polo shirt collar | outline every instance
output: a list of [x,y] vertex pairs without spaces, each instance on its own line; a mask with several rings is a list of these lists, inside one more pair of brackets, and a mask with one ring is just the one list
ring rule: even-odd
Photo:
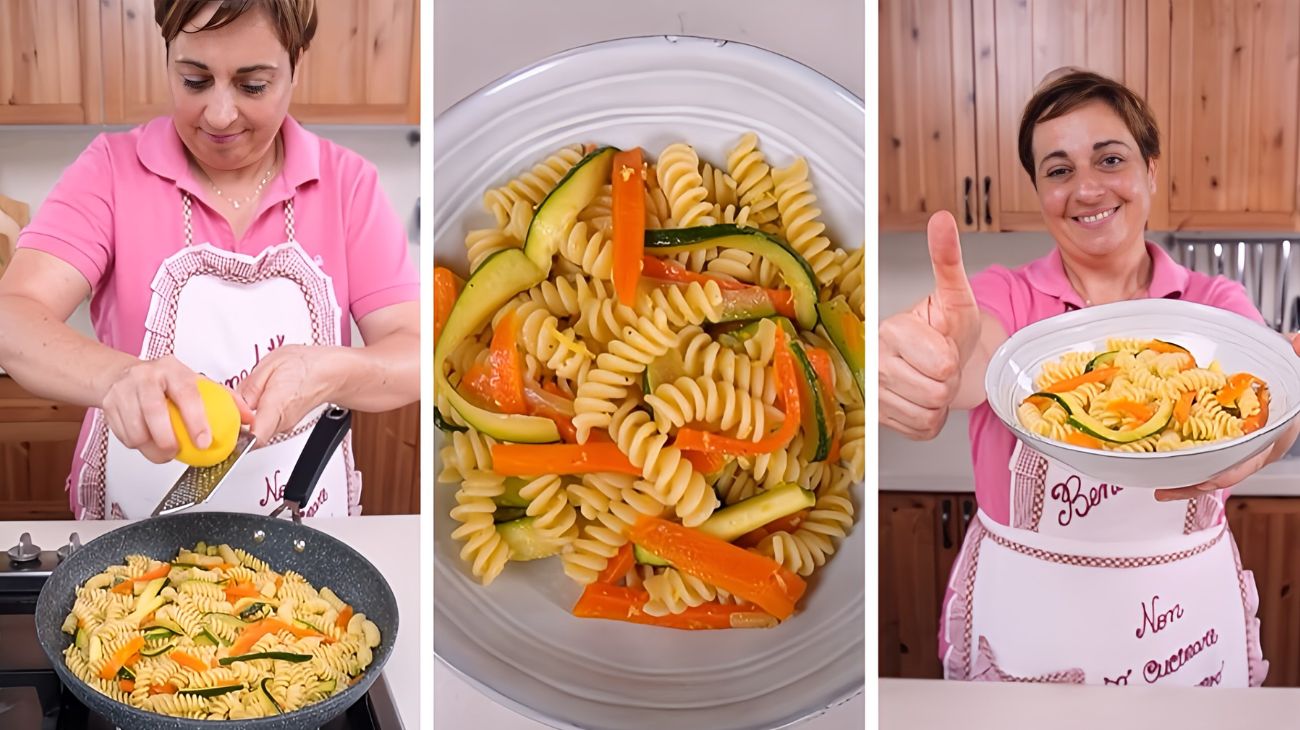
[[[174,181],[177,186],[195,196],[205,197],[203,187],[196,179],[190,168],[183,143],[170,116],[154,118],[141,128],[136,147],[137,156],[143,166],[156,175]],[[320,143],[295,120],[287,115],[280,130],[284,146],[284,167],[279,179],[280,183],[269,197],[287,198],[302,185],[320,179]],[[264,203],[274,201],[264,199]]]
[[[1026,275],[1030,285],[1041,292],[1077,309],[1085,306],[1083,299],[1074,289],[1066,275],[1060,251],[1055,246],[1050,254],[1027,265]],[[1152,264],[1152,272],[1148,295],[1153,298],[1178,298],[1185,292],[1188,281],[1188,270],[1178,265],[1160,246],[1147,241],[1145,245]]]

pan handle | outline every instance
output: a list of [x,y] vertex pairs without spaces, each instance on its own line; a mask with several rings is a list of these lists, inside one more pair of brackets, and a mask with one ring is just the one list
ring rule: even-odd
[[293,505],[296,519],[299,510],[307,504],[328,462],[349,430],[351,423],[351,410],[331,405],[327,407],[312,430],[285,487],[283,495],[284,504],[271,515],[276,516],[285,506]]

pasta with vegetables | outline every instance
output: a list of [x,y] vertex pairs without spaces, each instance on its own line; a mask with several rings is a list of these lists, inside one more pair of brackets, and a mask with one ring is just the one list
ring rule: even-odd
[[808,164],[801,157],[782,168],[770,164],[753,133],[744,135],[719,166],[702,160],[690,144],[678,141],[646,161],[639,150],[570,145],[483,197],[496,226],[467,234],[468,280],[441,266],[435,272],[435,418],[445,440],[437,481],[455,486],[452,533],[469,572],[487,586],[514,562],[557,557],[566,575],[585,588],[574,614],[682,628],[767,627],[790,615],[809,575],[827,560],[853,524],[852,485],[864,475],[863,335],[864,289],[862,253],[834,245],[820,219]]
[[325,586],[318,590],[293,570],[277,573],[255,556],[231,546],[198,544],[194,550],[181,549],[172,562],[160,562],[139,554],[126,557],[125,564],[111,566],[79,587],[72,610],[62,628],[76,638],[64,653],[66,664],[75,676],[103,694],[125,704],[166,715],[213,720],[258,718],[290,712],[340,693],[364,673],[382,639],[378,627]]
[[1216,361],[1201,369],[1190,352],[1179,345],[1159,340],[1110,339],[1104,352],[1076,351],[1044,364],[1034,383],[1037,391],[1019,404],[1016,415],[1027,430],[1044,437],[1084,447],[1124,452],[1176,451],[1245,435],[1267,424],[1269,399],[1267,383],[1249,373],[1226,374]]

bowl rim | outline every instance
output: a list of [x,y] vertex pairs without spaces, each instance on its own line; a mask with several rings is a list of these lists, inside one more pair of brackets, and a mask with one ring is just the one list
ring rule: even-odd
[[484,96],[488,95],[525,77],[533,75],[543,68],[575,56],[593,52],[600,52],[607,48],[631,47],[666,41],[674,47],[682,40],[692,48],[707,44],[722,48],[729,46],[736,46],[746,53],[778,57],[801,69],[813,79],[854,103],[862,113],[866,113],[864,100],[830,77],[800,61],[779,52],[741,41],[691,34],[646,34],[625,36],[577,45],[544,57],[528,65],[503,74],[450,105],[434,117],[434,125],[445,118],[454,119],[464,113],[465,106]]
[[[1274,331],[1261,324],[1230,310],[1187,300],[1153,297],[1105,304],[1075,310],[1043,319],[1026,326],[1007,338],[994,353],[990,360],[984,379],[986,401],[997,416],[1018,438],[1030,444],[1039,443],[1087,457],[1142,461],[1149,461],[1208,454],[1237,447],[1258,439],[1287,424],[1300,413],[1300,398],[1286,412],[1262,428],[1239,437],[1212,442],[1195,448],[1161,452],[1124,452],[1093,449],[1047,438],[1027,430],[1000,407],[999,402],[988,396],[995,383],[996,371],[1006,367],[1015,351],[1040,334],[1076,324],[1075,320],[1085,320],[1098,316],[1097,312],[1104,310],[1168,309],[1182,317],[1186,314],[1175,310],[1197,310],[1209,316],[1235,318],[1248,325]],[[1295,375],[1300,376],[1300,364],[1292,364]],[[1285,336],[1279,333],[1279,341],[1286,341]]]
[[[460,118],[473,111],[475,104],[498,91],[561,61],[586,54],[639,46],[653,47],[662,53],[665,40],[671,47],[702,48],[707,44],[719,48],[733,47],[734,51],[758,58],[779,61],[803,77],[809,87],[818,88],[850,104],[855,112],[866,117],[865,101],[841,84],[808,65],[779,52],[741,41],[688,34],[646,34],[620,37],[581,44],[549,55],[497,78],[450,105],[434,117],[435,130],[439,123],[461,125]],[[458,667],[441,654],[435,641],[433,657],[467,683],[499,704],[523,716],[557,728],[577,728],[543,710],[513,699]],[[865,691],[865,675],[860,682],[849,682],[826,706],[809,707],[799,710],[797,715],[783,722],[778,728],[791,727],[852,699]],[[862,486],[862,499],[867,500],[865,479],[856,483]],[[855,517],[855,524],[861,524],[865,512],[861,510]],[[864,131],[862,142],[865,147],[866,136]],[[435,549],[434,560],[440,559]],[[436,616],[438,606],[432,605]],[[862,643],[865,653],[865,634]]]

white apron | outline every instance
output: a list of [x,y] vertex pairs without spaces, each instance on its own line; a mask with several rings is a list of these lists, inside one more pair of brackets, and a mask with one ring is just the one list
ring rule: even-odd
[[[184,192],[185,247],[162,262],[151,285],[152,296],[140,358],[149,360],[172,355],[197,373],[234,388],[270,352],[283,345],[340,345],[340,310],[331,280],[294,239],[292,199],[283,202],[287,242],[268,248],[255,257],[220,250],[207,243],[193,245],[190,196]],[[84,463],[76,483],[83,513],[78,518],[136,519],[147,517],[187,466],[176,461],[158,465],[121,443],[110,430],[101,409],[92,409],[91,429],[81,455]],[[311,429],[323,410],[323,405],[307,415],[297,426],[244,455],[210,500],[195,510],[268,513],[280,504],[283,489]],[[353,467],[350,433],[326,466],[303,516],[337,517],[359,512],[360,476]]]
[[1098,482],[1019,443],[1012,457],[1011,527],[996,523],[981,511],[972,522],[950,582],[940,633],[948,647],[943,658],[946,677],[955,679],[1135,685],[1224,686],[1260,686],[1268,669],[1259,645],[1258,599],[1252,574],[1242,569],[1217,491],[1189,501],[1156,502],[1151,489],[1129,489]]

